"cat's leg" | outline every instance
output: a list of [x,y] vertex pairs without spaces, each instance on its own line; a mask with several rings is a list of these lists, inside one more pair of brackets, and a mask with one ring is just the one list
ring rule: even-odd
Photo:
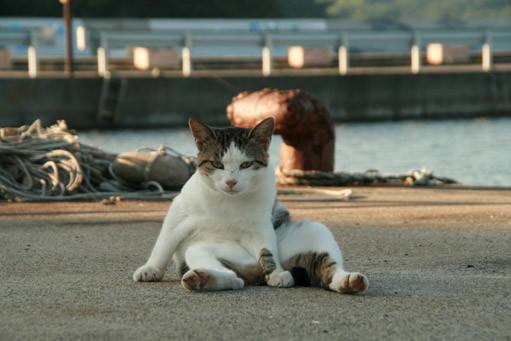
[[149,258],[147,262],[136,270],[133,275],[133,279],[136,281],[160,281],[163,277],[166,268],[173,254],[178,246],[194,229],[196,225],[193,219],[184,219],[179,223],[175,223],[176,219],[167,216],[163,223],[162,228]]
[[[207,242],[199,242],[188,247],[184,254],[184,260],[187,271],[182,276],[181,283],[183,287],[191,291],[208,290],[235,290],[244,288],[244,281],[236,275],[234,271],[225,267],[220,259],[225,259],[240,263],[246,262],[250,261],[247,252],[234,243],[229,243],[215,244]],[[251,260],[252,263],[256,260]]]
[[266,284],[270,286],[279,287],[292,287],[295,283],[293,277],[289,271],[283,269],[280,261],[279,252],[276,235],[272,225],[268,227],[262,227],[254,230],[260,232],[252,234],[241,240],[241,244],[254,255],[256,256],[264,272],[266,279]]
[[341,251],[330,230],[324,225],[318,222],[300,221],[298,222],[287,222],[283,224],[276,230],[281,258],[285,269],[290,270],[298,285],[309,285],[316,286],[342,293],[362,293],[368,288],[369,282],[365,276],[357,272],[348,272],[343,269],[343,260]]

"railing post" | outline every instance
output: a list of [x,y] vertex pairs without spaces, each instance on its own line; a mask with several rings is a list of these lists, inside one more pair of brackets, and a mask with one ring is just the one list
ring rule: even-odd
[[338,64],[339,74],[341,75],[345,75],[348,73],[349,65],[349,58],[348,39],[346,35],[347,34],[343,34],[341,41],[341,44],[338,49]]
[[271,75],[272,71],[272,62],[271,45],[272,47],[271,37],[269,33],[265,33],[264,38],[264,46],[262,50],[262,72],[263,76],[267,77]]
[[485,72],[490,72],[493,66],[491,43],[491,36],[489,32],[486,32],[484,42],[482,46],[482,56],[481,54],[482,60],[482,70]]
[[191,35],[188,31],[186,34],[185,32],[184,42],[184,46],[182,50],[182,74],[184,77],[188,77],[191,75],[192,71],[191,49],[192,42]]
[[31,32],[30,37],[30,45],[28,48],[27,52],[28,74],[30,78],[35,78],[38,76],[39,72],[39,61],[37,53],[37,37],[35,32]]
[[39,70],[39,65],[36,47],[32,45],[28,47],[28,73],[30,78],[35,78],[38,76]]
[[76,37],[76,45],[78,49],[78,50],[83,51],[85,50],[87,45],[86,40],[87,40],[85,27],[81,25],[80,25],[76,27],[76,33],[75,31]]
[[411,72],[415,74],[419,73],[420,72],[421,64],[420,43],[420,37],[419,33],[415,32],[414,35],[412,44],[411,49]]
[[97,57],[98,75],[101,77],[108,78],[109,74],[108,73],[108,50],[107,52],[108,47],[108,43],[106,37],[104,33],[100,33],[100,45],[97,49]]
[[97,57],[98,71],[98,75],[101,77],[105,77],[107,76],[108,68],[108,58],[106,50],[106,48],[100,46],[97,50]]

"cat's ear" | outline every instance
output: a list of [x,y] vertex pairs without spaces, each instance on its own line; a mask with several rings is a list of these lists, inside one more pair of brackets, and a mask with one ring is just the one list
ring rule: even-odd
[[274,130],[275,122],[274,117],[269,117],[261,122],[250,130],[248,137],[251,139],[253,139],[259,143],[262,144],[265,150],[268,150],[271,139]]
[[208,125],[201,121],[197,119],[191,118],[189,121],[189,126],[191,131],[193,135],[198,149],[201,150],[205,144],[215,141],[215,133],[213,129]]

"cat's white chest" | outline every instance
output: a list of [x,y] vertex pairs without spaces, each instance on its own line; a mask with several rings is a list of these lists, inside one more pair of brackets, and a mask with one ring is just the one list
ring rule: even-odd
[[209,190],[197,177],[191,179],[181,194],[179,200],[175,202],[175,210],[170,210],[169,215],[178,213],[184,219],[190,220],[195,227],[195,232],[190,237],[194,240],[232,240],[236,241],[258,232],[262,228],[271,227],[271,210],[275,197],[274,191],[269,190],[262,186],[259,190],[240,196],[231,197],[224,194]]
[[271,222],[271,217],[269,213],[270,206],[266,203],[258,202],[258,198],[225,198],[219,197],[204,201],[199,201],[195,203],[193,211],[187,212],[187,216],[192,219],[197,220],[197,225],[200,232],[206,236],[212,234],[226,234],[245,233],[254,229],[254,226],[258,226]]

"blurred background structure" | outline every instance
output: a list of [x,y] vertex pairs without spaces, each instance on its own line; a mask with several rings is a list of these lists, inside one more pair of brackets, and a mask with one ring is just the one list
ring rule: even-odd
[[[121,151],[130,143],[149,146],[155,137],[186,148],[182,130],[173,129],[157,134],[153,128],[185,126],[189,117],[196,117],[215,125],[229,124],[225,109],[238,93],[268,88],[301,89],[319,100],[328,110],[335,122],[414,120],[413,124],[406,122],[336,126],[337,136],[348,136],[336,148],[343,156],[337,158],[335,169],[381,168],[385,171],[398,172],[418,164],[440,170],[442,174],[470,183],[510,185],[509,164],[501,155],[508,153],[511,110],[511,3],[507,0],[388,0],[278,0],[242,1],[227,0],[193,1],[158,0],[149,2],[102,0],[0,0],[0,126],[21,126],[40,118],[45,126],[64,118],[72,129],[151,128],[130,134],[126,130],[114,132],[111,146],[92,131],[90,142]],[[416,123],[415,120],[496,117],[504,119]],[[496,174],[491,181],[487,174]]]
[[[136,1],[21,0],[0,2],[0,103],[4,109],[0,125],[16,125],[30,123],[36,118],[51,121],[58,118],[67,118],[71,126],[81,128],[104,127],[144,127],[182,124],[184,117],[199,116],[212,122],[226,123],[225,107],[238,92],[265,88],[301,88],[316,97],[327,106],[335,121],[425,118],[471,117],[484,115],[499,116],[511,114],[511,2],[497,0],[475,1],[448,0],[440,1],[307,0],[217,1],[154,1],[149,4]],[[60,79],[73,76],[67,83]]]
[[422,65],[479,65],[486,72],[494,66],[511,61],[511,3],[504,1],[473,1],[469,4],[460,0],[430,1],[426,2],[397,0],[382,2],[367,0],[352,1],[344,0],[214,1],[205,2],[155,1],[149,5],[134,1],[35,0],[3,1],[0,5],[0,69],[25,70],[33,77],[37,77],[39,72],[61,70],[64,66],[62,57],[66,48],[65,29],[69,20],[61,20],[62,13],[69,19],[71,10],[74,18],[69,36],[78,71],[96,70],[101,77],[110,71],[134,70],[181,70],[186,77],[195,69],[260,69],[265,76],[271,74],[273,68],[337,67],[340,74],[347,74],[351,67],[372,66],[410,66],[410,72],[420,72]]

